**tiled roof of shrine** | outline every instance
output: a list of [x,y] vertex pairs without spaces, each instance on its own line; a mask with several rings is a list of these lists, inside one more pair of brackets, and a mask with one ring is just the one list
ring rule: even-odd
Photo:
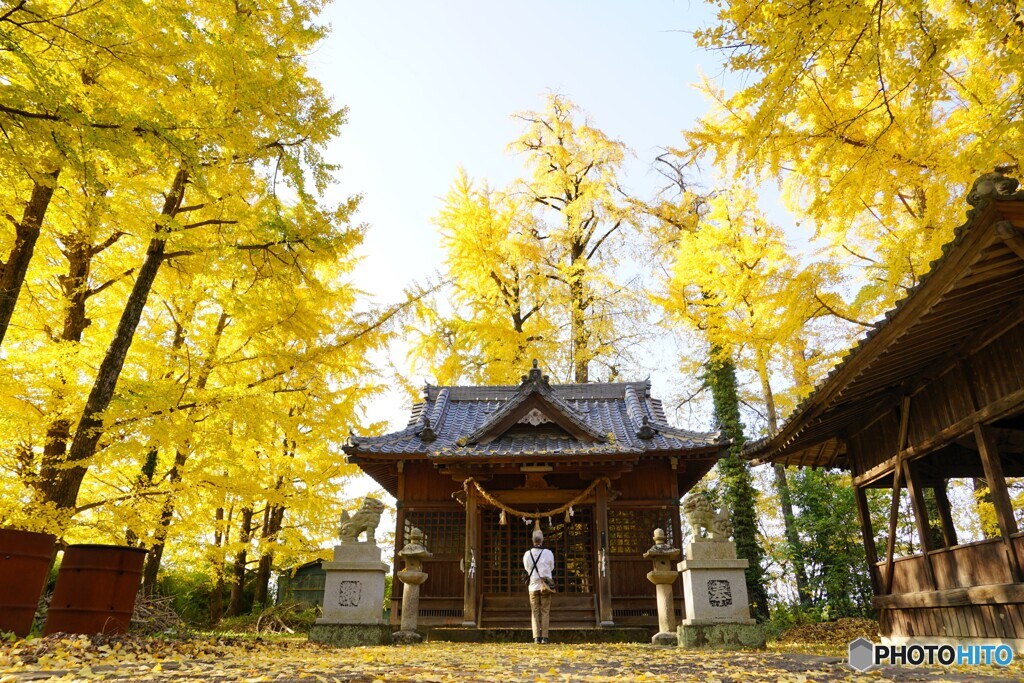
[[403,430],[376,437],[353,436],[345,446],[347,454],[422,454],[433,458],[606,455],[640,455],[653,452],[714,451],[727,447],[729,442],[718,432],[704,433],[679,429],[668,424],[661,401],[650,396],[650,382],[551,384],[535,365],[519,386],[426,386],[424,401],[414,404],[408,425]]

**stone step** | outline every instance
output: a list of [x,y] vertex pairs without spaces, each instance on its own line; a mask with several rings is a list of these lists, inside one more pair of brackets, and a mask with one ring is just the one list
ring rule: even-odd
[[[618,627],[596,628],[592,626],[562,627],[552,624],[549,633],[549,638],[552,643],[649,643],[657,628],[635,627]],[[426,641],[435,641],[470,643],[497,642],[522,643],[533,643],[532,632],[529,627],[487,628],[443,627],[426,628]]]
[[[529,597],[525,594],[506,595],[484,594],[483,599],[483,609],[511,609],[523,607],[529,611]],[[595,598],[593,594],[561,594],[557,593],[552,596],[552,609],[593,609],[595,605]]]

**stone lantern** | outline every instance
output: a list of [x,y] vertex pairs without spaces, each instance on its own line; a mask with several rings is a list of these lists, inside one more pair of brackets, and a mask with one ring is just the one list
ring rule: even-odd
[[672,563],[680,558],[681,550],[674,548],[666,542],[666,535],[663,529],[658,528],[654,532],[653,540],[655,544],[643,556],[653,561],[653,570],[647,574],[647,578],[656,586],[659,627],[659,631],[652,639],[653,645],[674,646],[678,643],[673,595],[673,586],[678,574]]
[[423,561],[433,556],[423,544],[423,534],[420,529],[415,528],[411,531],[409,541],[398,554],[405,562],[405,568],[397,573],[397,577],[404,585],[402,601],[401,629],[392,635],[392,642],[399,644],[409,644],[422,642],[422,636],[416,632],[419,606],[420,586],[428,579],[428,574],[423,571]]

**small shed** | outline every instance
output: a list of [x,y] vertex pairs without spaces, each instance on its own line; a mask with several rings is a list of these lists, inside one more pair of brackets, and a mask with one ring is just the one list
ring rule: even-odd
[[323,606],[326,573],[323,567],[323,560],[316,560],[302,565],[296,568],[282,571],[277,580],[277,593],[275,604],[289,603],[302,604],[310,606]]
[[[904,300],[879,320],[772,438],[748,446],[746,453],[756,461],[851,471],[883,639],[896,644],[917,637],[950,642],[1003,642],[1024,650],[1024,536],[1018,527],[1022,516],[1008,491],[1007,478],[1024,477],[1024,192],[1017,191],[1018,183],[998,172],[979,177],[967,199],[974,207],[940,257]],[[947,489],[951,480],[984,481],[999,524],[979,539],[959,539]],[[873,528],[865,489],[884,489],[891,492],[887,523]],[[896,557],[897,527],[904,518],[916,531],[916,553]]]

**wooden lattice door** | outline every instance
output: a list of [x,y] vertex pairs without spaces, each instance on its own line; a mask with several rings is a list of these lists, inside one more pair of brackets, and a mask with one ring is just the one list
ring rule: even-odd
[[[500,512],[492,509],[480,510],[481,520],[481,589],[484,594],[526,593],[526,587],[519,580],[523,567],[522,556],[531,547],[533,525],[511,517],[505,525],[500,524]],[[545,536],[545,547],[550,548],[555,556],[554,576],[558,592],[594,594],[596,583],[594,568],[593,511],[588,506],[575,509],[570,521],[565,523],[563,516],[541,519],[541,528]]]

